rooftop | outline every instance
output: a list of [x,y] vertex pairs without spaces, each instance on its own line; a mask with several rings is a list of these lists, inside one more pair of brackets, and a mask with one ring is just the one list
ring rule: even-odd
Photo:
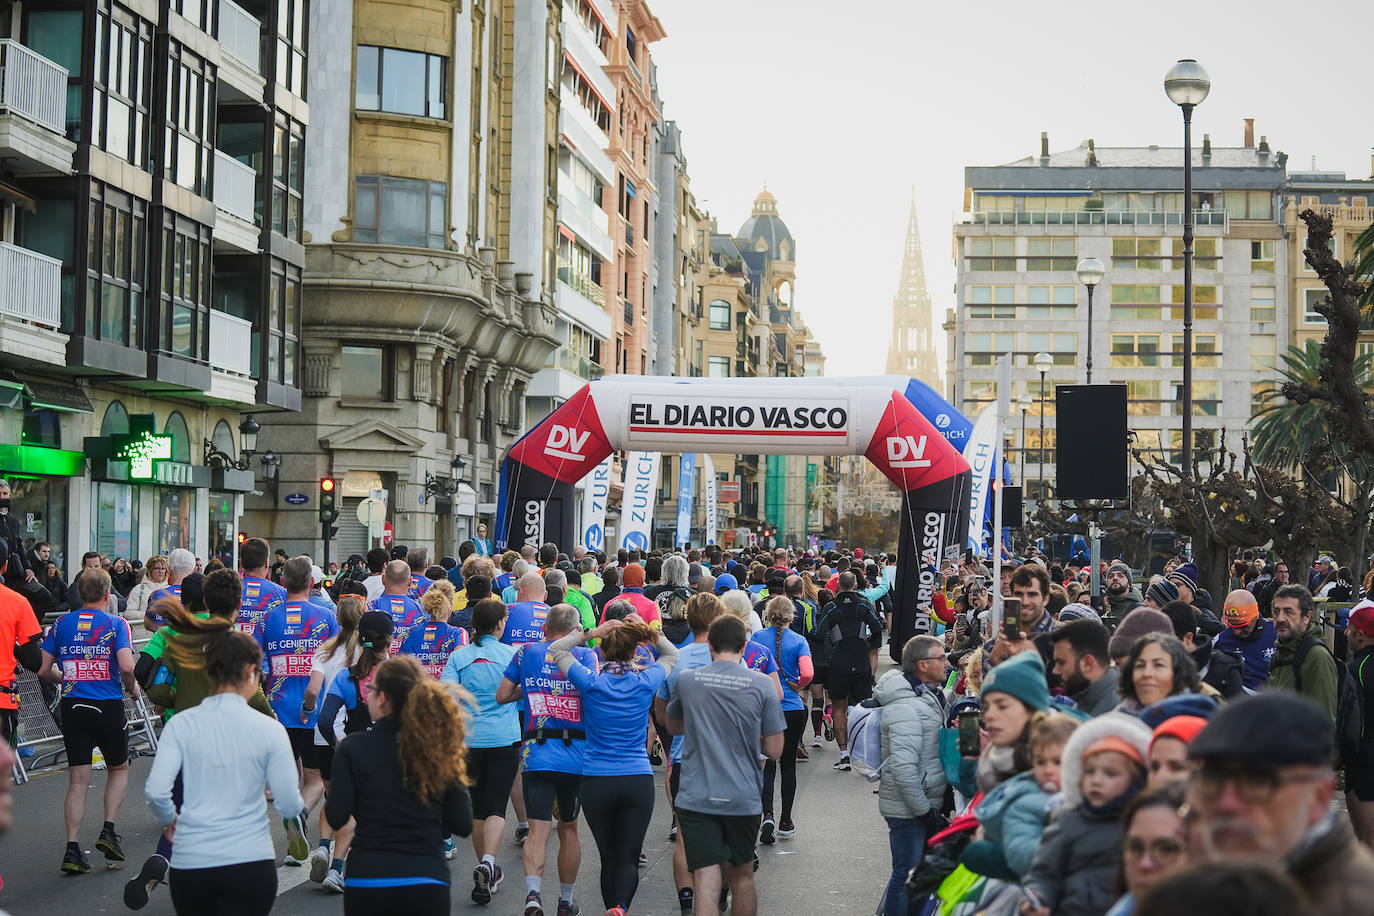
[[[1096,155],[1096,168],[1180,168],[1183,152],[1182,146],[1112,147],[1094,146],[1092,140],[1084,140],[1076,148],[1050,153],[1047,163],[1042,163],[1042,157],[1030,156],[1005,164],[1000,168],[1068,168],[1091,167],[1089,160],[1091,153]],[[1281,168],[1281,158],[1286,162],[1286,155],[1272,151],[1262,142],[1260,147],[1210,147],[1210,157],[1204,158],[1202,144],[1195,144],[1192,150],[1194,168]]]

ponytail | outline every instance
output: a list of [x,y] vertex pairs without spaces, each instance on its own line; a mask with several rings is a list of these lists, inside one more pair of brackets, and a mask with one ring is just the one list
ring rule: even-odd
[[466,725],[461,702],[473,698],[459,687],[431,680],[413,656],[398,656],[383,662],[377,668],[372,687],[386,696],[397,724],[399,736],[398,758],[400,763],[403,783],[425,804],[435,803],[443,793],[453,786],[467,786],[465,735]]
[[644,622],[631,623],[623,623],[601,639],[601,649],[606,661],[628,662],[634,657],[635,649],[639,644],[656,639],[657,632]]

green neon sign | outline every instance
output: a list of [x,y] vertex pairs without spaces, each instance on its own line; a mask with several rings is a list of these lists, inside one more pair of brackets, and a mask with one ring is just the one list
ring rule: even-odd
[[158,435],[145,430],[140,433],[114,437],[117,443],[111,458],[115,459],[128,462],[130,479],[144,480],[153,478],[154,461],[168,461],[172,459],[173,437],[169,435]]

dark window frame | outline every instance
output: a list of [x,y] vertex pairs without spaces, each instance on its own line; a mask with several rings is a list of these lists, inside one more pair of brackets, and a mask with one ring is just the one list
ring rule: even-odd
[[348,349],[376,350],[380,353],[381,373],[379,389],[380,397],[347,392],[342,388],[345,375],[341,369],[340,376],[340,399],[347,401],[373,401],[386,404],[395,400],[395,354],[394,345],[383,343],[344,341],[340,348],[341,362],[349,359]]
[[[359,74],[356,82],[354,106],[357,111],[387,113],[441,120],[447,120],[449,107],[447,100],[449,61],[447,57],[416,50],[386,46],[361,44],[356,47],[355,73]],[[385,107],[387,58],[389,54],[418,56],[423,59],[424,85],[421,111],[408,111]],[[372,72],[376,74],[376,84],[370,87],[376,100],[376,107],[365,106],[362,102],[365,87],[362,81],[363,59],[366,54],[374,58]],[[438,94],[437,100],[433,98],[436,89]],[[434,71],[436,63],[438,67],[437,76]]]
[[[368,244],[399,245],[445,250],[448,242],[448,187],[446,183],[381,175],[360,175],[355,177],[353,241]],[[417,245],[387,237],[394,231],[382,225],[383,197],[387,189],[418,191],[420,186],[425,186],[426,200],[426,216],[425,245]],[[371,210],[373,221],[370,225],[361,220],[362,198],[370,193],[373,197]],[[436,229],[434,225],[436,197],[438,198],[442,226]]]
[[[92,181],[87,210],[88,227],[85,266],[84,336],[118,343],[130,347],[141,348],[150,283],[148,273],[148,203],[98,181]],[[106,314],[107,298],[123,298],[123,317],[118,319]],[[116,320],[120,323],[118,329],[111,323]]]

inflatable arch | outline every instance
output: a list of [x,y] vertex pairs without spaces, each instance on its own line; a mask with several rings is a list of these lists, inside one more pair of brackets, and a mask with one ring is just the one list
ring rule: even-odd
[[917,610],[930,607],[940,556],[963,545],[967,522],[971,471],[960,451],[907,398],[908,379],[896,376],[859,379],[756,378],[683,380],[668,377],[608,376],[588,384],[520,439],[509,451],[502,468],[495,538],[498,547],[574,543],[574,485],[615,450],[638,450],[674,453],[693,451],[742,454],[865,455],[903,493],[892,646],[895,654],[914,631]]

